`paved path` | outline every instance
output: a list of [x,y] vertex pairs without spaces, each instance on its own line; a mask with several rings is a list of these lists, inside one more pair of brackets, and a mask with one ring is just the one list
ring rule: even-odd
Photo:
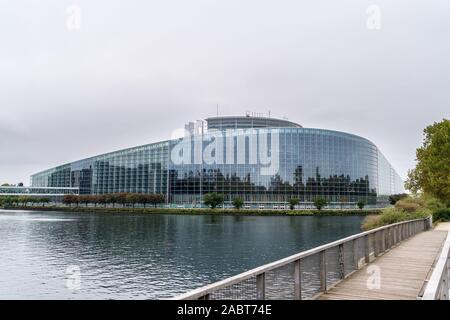
[[[419,295],[435,260],[441,251],[441,247],[447,235],[448,231],[434,229],[429,231],[423,232],[409,239],[402,242],[396,247],[380,256],[374,261],[356,272],[348,278],[344,280],[331,289],[326,293],[318,297],[319,300],[369,300],[373,299],[382,300],[415,300]],[[374,271],[379,271],[379,277],[375,277]]]
[[436,227],[435,230],[446,231],[450,231],[450,222],[443,222],[439,223]]

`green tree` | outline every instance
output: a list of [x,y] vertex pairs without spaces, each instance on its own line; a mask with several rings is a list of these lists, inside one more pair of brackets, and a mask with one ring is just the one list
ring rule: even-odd
[[295,206],[299,204],[299,202],[300,202],[298,198],[292,198],[289,200],[290,210],[294,210]]
[[211,207],[211,209],[215,209],[218,206],[224,203],[224,199],[223,195],[216,193],[210,193],[205,195],[204,196],[203,201],[204,199],[204,204]]
[[328,204],[326,199],[321,197],[319,197],[314,200],[314,206],[319,210],[320,210]]
[[233,199],[232,203],[236,210],[240,210],[244,204],[244,200],[242,199],[243,198],[237,197]]
[[416,150],[416,167],[408,172],[408,178],[405,187],[415,193],[420,192],[431,195],[440,200],[448,206],[450,206],[450,120],[445,119],[440,122],[431,125],[424,129],[424,138],[423,145]]
[[361,211],[365,206],[366,205],[365,202],[363,200],[361,200],[357,202],[357,206]]
[[19,200],[18,200],[21,204],[23,206],[27,206],[28,202],[31,202],[31,198],[30,200],[31,197],[27,196],[19,196]]
[[39,197],[41,198],[37,198],[36,201],[40,203],[41,203],[42,206],[46,206],[44,205],[47,204],[50,202],[50,198],[44,197]]

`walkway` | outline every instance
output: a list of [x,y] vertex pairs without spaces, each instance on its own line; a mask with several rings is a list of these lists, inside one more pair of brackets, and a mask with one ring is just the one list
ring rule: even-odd
[[447,235],[446,226],[441,226],[440,228],[420,233],[413,237],[400,243],[400,244],[379,257],[330,289],[325,293],[318,297],[319,300],[414,300],[420,295],[424,285],[424,281],[429,277],[429,273],[435,260],[439,255],[443,243]]

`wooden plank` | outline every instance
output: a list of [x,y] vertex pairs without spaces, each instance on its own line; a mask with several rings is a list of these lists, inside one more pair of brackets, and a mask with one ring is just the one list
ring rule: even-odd
[[[431,268],[436,257],[439,253],[447,233],[444,231],[437,231],[433,230],[424,232],[403,241],[397,246],[380,256],[373,262],[365,266],[317,298],[323,300],[343,300],[348,299],[352,300],[369,299],[417,299],[422,288],[425,280]],[[374,267],[379,271],[379,287],[375,288],[371,288],[368,283],[373,275],[369,270]],[[386,230],[382,230],[386,233],[381,237],[386,239],[386,247],[399,240],[400,237],[392,234],[388,235]],[[396,229],[397,234],[402,234],[401,225],[398,231]],[[407,230],[409,236],[413,228]]]

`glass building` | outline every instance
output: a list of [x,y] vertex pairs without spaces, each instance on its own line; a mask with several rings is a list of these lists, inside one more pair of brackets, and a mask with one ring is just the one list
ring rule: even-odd
[[329,130],[305,128],[289,121],[270,118],[252,117],[217,117],[206,119],[206,129],[185,137],[137,147],[101,155],[67,164],[32,175],[30,184],[34,187],[78,187],[81,194],[100,194],[124,192],[139,193],[158,193],[166,195],[167,205],[201,206],[205,194],[215,192],[223,194],[227,205],[236,197],[244,198],[245,206],[271,208],[278,208],[286,205],[291,198],[298,198],[301,206],[308,206],[318,197],[326,198],[329,203],[337,205],[352,205],[361,200],[370,205],[380,204],[390,195],[404,192],[402,180],[376,146],[367,139],[351,134]]

